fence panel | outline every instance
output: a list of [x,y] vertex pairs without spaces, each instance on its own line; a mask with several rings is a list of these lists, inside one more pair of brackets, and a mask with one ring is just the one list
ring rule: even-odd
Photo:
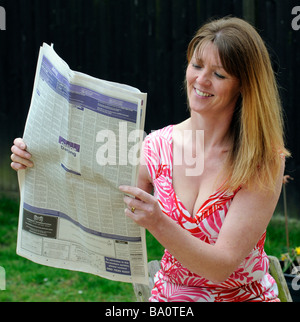
[[[219,17],[231,14],[240,17],[244,17],[254,23],[270,48],[275,69],[278,73],[278,80],[282,88],[281,92],[286,116],[288,145],[293,153],[293,158],[288,164],[288,170],[299,170],[300,162],[300,135],[297,129],[300,111],[298,107],[298,91],[300,87],[298,72],[300,65],[299,44],[300,33],[291,28],[292,8],[298,4],[296,0],[171,0],[13,0],[0,0],[0,5],[6,9],[6,31],[0,31],[0,72],[2,76],[0,81],[0,190],[17,191],[16,175],[9,167],[10,146],[14,137],[22,135],[30,101],[39,47],[43,42],[54,43],[56,51],[67,61],[72,69],[84,72],[97,77],[130,84],[148,92],[149,96],[146,128],[148,132],[168,124],[179,122],[188,116],[183,85],[186,63],[185,59],[186,49],[189,41],[199,26],[211,17]],[[300,180],[294,182],[300,189]],[[295,171],[292,176],[298,176]]]

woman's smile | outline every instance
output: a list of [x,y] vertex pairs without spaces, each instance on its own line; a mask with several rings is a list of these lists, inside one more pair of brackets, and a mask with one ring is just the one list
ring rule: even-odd
[[213,95],[208,93],[195,88],[195,91],[196,95],[200,97],[201,98],[209,98],[215,96]]

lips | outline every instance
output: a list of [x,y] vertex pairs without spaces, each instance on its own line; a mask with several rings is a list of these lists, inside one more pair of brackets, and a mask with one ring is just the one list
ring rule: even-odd
[[195,88],[195,91],[198,96],[206,98],[212,97],[215,95],[212,95],[212,94],[201,91]]

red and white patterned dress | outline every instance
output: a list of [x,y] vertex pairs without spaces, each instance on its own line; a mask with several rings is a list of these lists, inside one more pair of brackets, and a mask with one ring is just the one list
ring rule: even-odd
[[[256,301],[261,302],[278,301],[278,290],[274,279],[268,274],[269,262],[264,249],[266,234],[264,234],[254,249],[233,274],[224,282],[220,284],[216,284],[202,277],[191,272],[183,266],[166,250],[161,262],[161,270],[155,275],[155,286],[152,292],[151,302],[233,302]],[[164,213],[175,221],[182,227],[201,240],[212,245],[216,243],[220,231],[231,203],[236,193],[231,193],[219,191],[210,196],[193,218],[176,195],[172,185],[173,147],[172,143],[173,125],[152,133],[145,139],[144,152],[147,166],[154,185],[155,195]]]

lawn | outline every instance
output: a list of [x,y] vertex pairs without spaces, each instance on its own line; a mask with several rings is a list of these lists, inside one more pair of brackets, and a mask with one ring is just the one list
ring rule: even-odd
[[[132,285],[130,284],[111,281],[93,275],[48,267],[36,264],[28,260],[16,255],[16,245],[19,205],[15,202],[6,198],[0,198],[0,265],[6,270],[6,291],[0,291],[0,302],[87,302],[132,302],[136,301]],[[161,258],[163,250],[151,235],[147,234],[148,256],[149,260]]]
[[[10,199],[4,198],[0,198],[0,266],[4,267],[6,272],[6,291],[0,291],[0,302],[84,302],[134,302],[135,298],[132,286],[131,284],[122,283],[110,281],[93,275],[52,268],[35,264],[27,260],[16,255],[16,245],[18,214],[18,204]],[[274,255],[278,257],[286,251],[286,243],[284,223],[284,219],[279,216],[274,216],[268,230],[266,245],[266,252],[270,255]],[[148,260],[160,259],[162,255],[163,251],[162,247],[158,244],[150,234],[147,234]],[[294,219],[289,221],[290,227],[290,243],[292,247],[300,246],[300,222]]]

